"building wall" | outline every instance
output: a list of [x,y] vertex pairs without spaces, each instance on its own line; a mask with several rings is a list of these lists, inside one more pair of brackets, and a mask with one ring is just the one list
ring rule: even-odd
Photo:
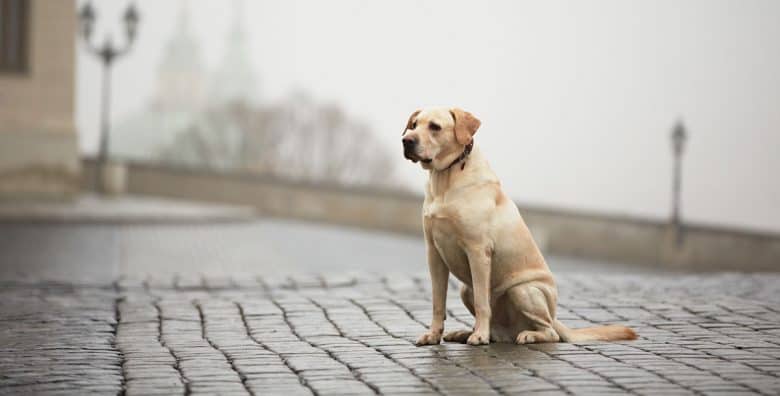
[[20,73],[0,72],[0,198],[65,197],[76,193],[79,188],[80,163],[78,158],[77,137],[74,120],[75,50],[76,12],[74,0],[29,0],[28,43],[28,69]]

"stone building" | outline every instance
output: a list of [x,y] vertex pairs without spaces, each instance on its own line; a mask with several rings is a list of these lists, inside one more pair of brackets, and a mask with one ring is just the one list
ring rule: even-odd
[[29,197],[58,198],[75,194],[79,189],[80,166],[74,117],[75,75],[75,53],[77,20],[74,0],[0,0],[0,198]]

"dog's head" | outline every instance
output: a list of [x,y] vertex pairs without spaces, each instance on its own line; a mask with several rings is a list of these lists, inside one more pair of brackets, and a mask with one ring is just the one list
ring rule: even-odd
[[419,161],[424,169],[430,169],[441,170],[447,168],[464,150],[465,146],[472,142],[473,136],[481,124],[479,120],[470,113],[457,108],[431,108],[414,111],[410,116],[402,136],[402,140],[405,157],[415,163]]

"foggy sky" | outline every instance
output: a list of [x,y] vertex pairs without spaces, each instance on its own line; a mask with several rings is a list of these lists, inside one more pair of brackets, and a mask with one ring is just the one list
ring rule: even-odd
[[[245,22],[250,33],[251,57],[259,75],[258,96],[265,104],[281,100],[295,90],[309,91],[319,101],[341,104],[349,113],[368,122],[390,149],[398,153],[398,170],[414,189],[421,192],[426,175],[419,167],[403,160],[399,136],[409,114],[419,107],[433,105],[460,106],[483,120],[475,141],[486,154],[510,196],[525,204],[664,220],[669,216],[672,166],[669,133],[677,120],[682,118],[690,134],[683,166],[683,217],[685,221],[780,232],[780,1],[508,1],[472,2],[443,0],[363,1],[246,1]],[[142,17],[136,49],[114,68],[113,120],[142,109],[153,92],[160,50],[174,28],[180,1],[137,0]],[[217,68],[232,15],[230,1],[191,0],[191,21],[209,69]],[[79,51],[78,67],[77,119],[83,151],[92,152],[96,146],[100,79],[98,62]],[[122,37],[118,22],[126,1],[102,0],[96,3],[99,14],[98,38],[113,26],[115,41]]]

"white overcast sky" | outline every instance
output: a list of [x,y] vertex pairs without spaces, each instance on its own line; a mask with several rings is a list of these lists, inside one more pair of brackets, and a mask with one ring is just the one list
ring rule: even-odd
[[[401,157],[400,133],[408,114],[420,106],[455,105],[471,111],[484,122],[476,138],[512,197],[525,204],[657,219],[669,217],[671,182],[670,129],[680,117],[691,132],[683,167],[683,217],[692,222],[780,232],[780,1],[729,0],[493,1],[414,0],[246,1],[244,14],[251,44],[249,55],[259,74],[258,97],[265,103],[278,101],[297,89],[309,91],[317,100],[341,104],[349,113],[368,122],[391,150],[397,151],[399,171],[414,190],[422,191],[425,173]],[[138,42],[134,52],[115,66],[113,120],[142,109],[153,91],[160,51],[175,26],[181,0],[138,0],[142,17]],[[231,0],[190,0],[192,27],[200,41],[207,66],[213,69],[218,64],[232,16]],[[84,151],[91,152],[96,145],[100,78],[98,63],[79,50],[77,120]],[[118,24],[125,0],[101,0],[96,3],[100,16],[97,37]]]

